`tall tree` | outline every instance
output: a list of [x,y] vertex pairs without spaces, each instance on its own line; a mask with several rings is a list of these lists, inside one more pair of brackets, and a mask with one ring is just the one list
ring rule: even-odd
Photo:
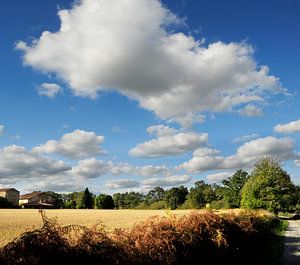
[[229,178],[222,181],[222,183],[224,187],[224,192],[225,198],[229,204],[231,208],[238,208],[240,207],[241,197],[241,193],[242,189],[248,178],[248,174],[247,172],[240,169],[235,172],[233,176]]
[[165,192],[163,188],[159,187],[154,187],[154,188],[150,190],[146,196],[146,200],[148,204],[153,204],[151,203],[157,202],[163,200],[164,196],[165,196]]
[[169,207],[173,210],[184,203],[188,194],[188,191],[186,187],[182,186],[178,187],[171,188],[171,189],[166,191],[165,195],[165,199]]
[[94,203],[92,195],[89,191],[88,188],[86,188],[83,195],[82,200],[82,204],[83,208],[90,209],[92,209],[94,205]]
[[95,205],[97,209],[114,209],[115,205],[112,196],[104,194],[99,194],[95,199]]
[[268,209],[274,211],[281,209],[287,209],[291,206],[293,197],[293,193],[294,187],[291,181],[290,177],[287,172],[282,169],[278,162],[271,158],[262,158],[255,166],[252,174],[246,182],[242,190],[241,206],[245,208],[263,208]]
[[189,206],[193,208],[201,208],[205,207],[206,204],[211,202],[215,200],[216,196],[214,190],[211,185],[208,184],[201,180],[202,181],[199,181],[195,182],[195,187],[190,188],[190,193],[188,194],[187,199]]

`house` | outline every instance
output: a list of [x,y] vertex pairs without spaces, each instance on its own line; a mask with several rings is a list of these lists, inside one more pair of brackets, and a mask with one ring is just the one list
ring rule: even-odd
[[44,192],[35,191],[27,194],[25,194],[20,196],[19,205],[23,208],[52,208],[54,207],[55,199],[54,197]]
[[18,206],[19,204],[19,191],[13,188],[6,188],[4,189],[0,189],[0,197],[6,198],[12,205],[13,206]]

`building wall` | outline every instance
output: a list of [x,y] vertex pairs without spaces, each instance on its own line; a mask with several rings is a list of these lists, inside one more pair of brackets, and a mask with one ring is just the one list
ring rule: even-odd
[[0,196],[5,198],[14,206],[18,206],[19,204],[19,191],[12,189],[13,190],[9,190],[5,192],[0,192]]
[[54,198],[51,196],[47,196],[47,195],[43,193],[41,194],[40,194],[36,196],[29,199],[28,200],[27,202],[30,203],[37,202],[50,203],[54,203]]

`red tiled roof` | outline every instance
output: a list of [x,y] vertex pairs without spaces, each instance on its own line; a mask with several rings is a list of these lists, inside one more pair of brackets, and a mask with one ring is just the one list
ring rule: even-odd
[[35,191],[36,192],[33,192],[26,194],[20,196],[20,200],[27,199],[29,199],[37,196],[43,194],[43,192],[39,192]]
[[0,188],[0,192],[6,192],[10,190],[14,190],[18,191],[16,189],[12,188],[2,188],[1,190]]

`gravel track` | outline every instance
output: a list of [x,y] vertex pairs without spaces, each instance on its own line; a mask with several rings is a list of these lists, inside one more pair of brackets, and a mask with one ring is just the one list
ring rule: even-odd
[[288,228],[285,233],[285,238],[284,257],[284,265],[300,265],[300,221],[298,220],[290,220],[288,221],[289,225]]

